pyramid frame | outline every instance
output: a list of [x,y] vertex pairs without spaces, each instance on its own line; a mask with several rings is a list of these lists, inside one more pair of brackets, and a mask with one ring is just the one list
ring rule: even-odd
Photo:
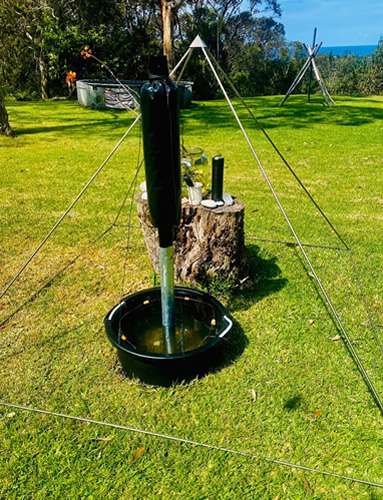
[[[300,250],[323,297],[331,312],[333,319],[341,331],[344,340],[358,369],[378,408],[383,416],[383,403],[355,349],[354,345],[308,255],[283,206],[258,156],[247,133],[219,76],[218,72],[222,73],[228,81],[230,85],[249,113],[259,126],[266,137],[314,204],[330,227],[336,234],[346,250],[352,255],[351,250],[316,202],[296,175],[266,132],[262,127],[230,79],[210,52],[199,34],[191,44],[188,49],[169,75],[173,77],[181,66],[176,82],[180,81],[195,48],[202,50],[206,60],[230,108],[258,166],[293,236],[296,243]],[[0,294],[0,298],[6,294],[45,244],[87,189],[141,118],[141,114],[139,114],[112,151],[93,175],[56,223]],[[322,44],[318,44],[313,50],[309,49],[309,57],[301,71],[305,73]],[[375,334],[374,323],[370,320],[373,329]],[[314,72],[316,75],[315,65],[313,65]],[[366,304],[368,314],[369,310]]]
[[[31,407],[8,403],[0,401],[0,406],[17,409],[100,425],[183,443],[205,448],[248,457],[291,468],[295,468],[362,484],[383,488],[383,484],[360,479],[285,461],[262,456],[237,450],[229,449],[205,443],[163,434],[151,431],[75,416]],[[355,351],[352,343],[342,325],[333,306],[322,285],[304,249],[305,245],[301,243],[259,159],[226,91],[212,62],[212,58],[218,69],[225,75],[234,91],[246,107],[253,119],[257,121],[250,109],[236,90],[233,84],[214,58],[209,52],[202,39],[198,36],[171,73],[175,73],[180,66],[185,61],[177,80],[179,81],[192,54],[193,49],[198,48],[202,50],[243,134],[258,165],[291,231],[324,296],[344,336],[351,351]],[[41,243],[8,285],[0,296],[4,295],[17,279],[73,207],[126,137],[139,120],[139,115],[106,159],[91,178]],[[363,377],[375,400],[378,407],[382,411],[382,404],[367,374],[367,379]],[[357,366],[363,374],[364,368],[355,352],[355,359]],[[350,249],[337,232],[346,250]],[[332,228],[331,224],[321,211],[323,215]],[[282,159],[287,163],[279,152]],[[271,139],[267,136],[272,145]],[[265,131],[261,130],[267,135]]]

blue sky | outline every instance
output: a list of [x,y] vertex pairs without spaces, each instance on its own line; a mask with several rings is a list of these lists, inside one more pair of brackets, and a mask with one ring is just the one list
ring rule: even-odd
[[318,28],[317,42],[323,41],[323,46],[368,45],[377,44],[383,32],[383,0],[279,0],[283,12],[281,20],[285,27],[287,40],[292,41],[298,40],[310,44],[312,43],[314,27]]

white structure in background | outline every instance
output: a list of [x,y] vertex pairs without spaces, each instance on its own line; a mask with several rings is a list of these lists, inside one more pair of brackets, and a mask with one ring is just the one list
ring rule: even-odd
[[315,59],[318,52],[321,47],[323,42],[320,42],[320,44],[315,44],[317,28],[314,28],[313,46],[307,45],[304,44],[308,57],[299,73],[288,90],[284,98],[278,106],[282,106],[298,85],[309,68],[310,70],[310,74],[308,92],[308,100],[310,103],[310,96],[312,73],[313,72],[318,82],[320,87],[327,106],[331,106],[331,104],[336,104],[334,100],[331,97],[327,89],[316,64]]

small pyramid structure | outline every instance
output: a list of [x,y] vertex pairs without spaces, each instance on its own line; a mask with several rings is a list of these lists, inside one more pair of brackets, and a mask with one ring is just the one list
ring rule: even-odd
[[319,71],[315,61],[316,56],[323,43],[316,44],[316,38],[317,28],[315,28],[314,31],[313,43],[312,47],[308,44],[307,46],[304,44],[308,57],[303,66],[290,87],[287,92],[285,96],[279,105],[282,106],[293,92],[309,69],[309,74],[308,101],[310,103],[310,97],[312,74],[313,73],[320,86],[321,90],[327,106],[331,106],[331,104],[336,104],[330,95],[326,87],[323,79]]

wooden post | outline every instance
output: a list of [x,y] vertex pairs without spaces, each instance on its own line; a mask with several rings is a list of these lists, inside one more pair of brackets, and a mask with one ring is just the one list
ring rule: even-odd
[[[244,202],[235,198],[233,206],[224,206],[211,210],[200,205],[192,206],[185,197],[182,201],[181,222],[176,229],[174,247],[175,280],[179,283],[202,284],[208,284],[215,280],[233,284],[248,276],[249,266],[246,253],[244,233]],[[147,201],[142,200],[140,192],[136,196],[137,207],[145,242],[154,270],[159,274],[158,230],[151,225]]]
[[160,0],[160,4],[163,26],[163,54],[167,56],[168,60],[169,70],[173,69],[174,65],[174,49],[173,45],[174,31],[174,24],[177,13],[180,8],[185,0]]

